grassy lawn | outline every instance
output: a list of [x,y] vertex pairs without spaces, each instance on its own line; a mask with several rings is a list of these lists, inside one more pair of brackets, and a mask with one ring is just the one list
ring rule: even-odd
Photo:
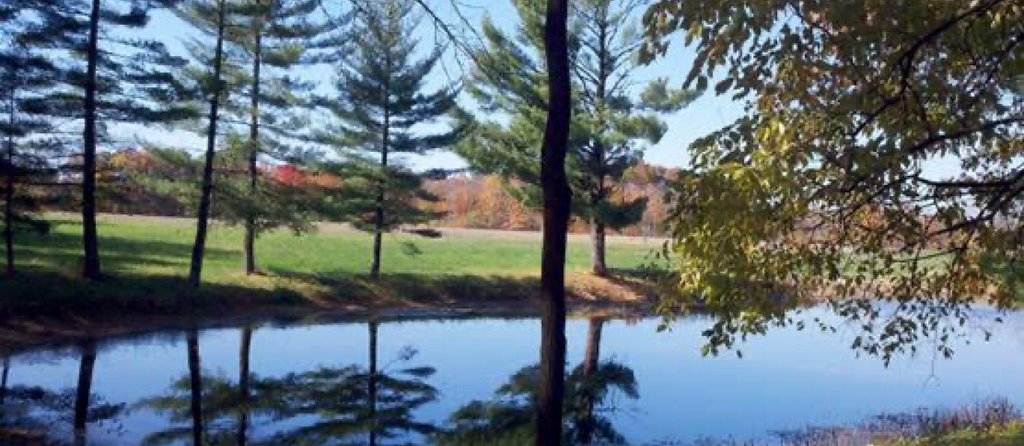
[[[540,239],[513,232],[505,235],[494,232],[455,231],[435,240],[402,233],[385,235],[382,271],[386,273],[436,275],[539,275]],[[101,252],[104,270],[109,273],[185,276],[188,270],[194,234],[194,224],[191,220],[122,218],[106,216],[101,218],[99,228]],[[340,274],[363,274],[369,270],[372,238],[370,234],[335,228],[329,228],[302,235],[283,230],[266,233],[257,242],[257,261],[261,269],[269,273]],[[21,268],[36,271],[74,272],[81,256],[81,224],[67,218],[58,218],[53,231],[48,236],[20,235],[16,246]],[[240,277],[242,229],[214,224],[210,233],[204,265],[204,279],[215,282],[235,279]],[[657,241],[642,242],[617,242],[613,238],[608,248],[608,260],[614,268],[631,269],[639,267],[651,250],[660,247]],[[584,272],[589,270],[589,244],[584,238],[574,236],[569,246],[567,272]],[[411,242],[420,253],[412,253],[407,247]]]
[[[472,294],[472,299],[530,294],[539,275],[540,239],[536,234],[454,230],[435,240],[408,234],[393,234],[385,236],[382,281],[372,282],[366,276],[370,262],[372,236],[336,226],[326,227],[309,234],[296,235],[289,231],[274,231],[263,235],[257,242],[257,264],[266,275],[247,277],[241,273],[241,228],[214,224],[209,236],[204,265],[204,295],[237,302],[237,296],[283,301],[345,295],[349,297],[458,298],[458,294]],[[110,278],[96,285],[77,279],[81,255],[81,225],[71,216],[53,215],[54,229],[46,236],[22,234],[17,238],[16,249],[20,277],[0,279],[0,308],[17,308],[31,312],[50,306],[66,308],[69,300],[84,308],[101,298],[106,305],[114,301],[128,305],[173,306],[174,296],[183,293],[194,236],[194,220],[102,216],[99,227],[102,268]],[[610,239],[608,247],[609,266],[622,270],[636,270],[660,244],[659,240]],[[589,268],[589,242],[585,236],[571,237],[566,270],[573,276],[585,276]]]

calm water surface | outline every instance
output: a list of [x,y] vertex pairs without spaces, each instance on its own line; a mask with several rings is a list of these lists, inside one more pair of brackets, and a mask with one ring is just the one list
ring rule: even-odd
[[[836,334],[780,329],[742,344],[743,359],[731,354],[710,358],[700,356],[701,332],[711,322],[694,318],[678,322],[667,332],[657,332],[658,320],[570,320],[568,326],[570,389],[577,388],[572,426],[592,426],[593,436],[638,444],[706,438],[762,438],[774,431],[809,426],[853,423],[880,413],[909,411],[922,407],[953,407],[996,396],[1024,406],[1024,313],[1002,315],[1003,323],[989,310],[978,310],[966,333],[970,344],[958,340],[954,358],[944,359],[925,349],[915,357],[900,357],[886,368],[879,359],[859,357],[849,347],[855,331],[841,327]],[[242,438],[249,444],[369,444],[370,419],[377,419],[375,444],[429,444],[438,430],[461,432],[502,426],[512,432],[528,409],[531,369],[537,362],[540,322],[535,319],[445,319],[404,321],[356,322],[293,326],[277,324],[200,331],[196,341],[203,389],[204,430],[212,443],[237,445]],[[27,352],[8,358],[3,423],[32,423],[60,436],[71,437],[77,390],[95,350],[87,428],[89,445],[190,444],[192,430],[189,344],[185,332],[170,332],[129,339],[97,340],[94,348],[87,344]],[[239,373],[247,356],[250,375],[247,393]],[[461,443],[454,432],[446,444]],[[984,341],[983,330],[992,331],[992,339]],[[242,348],[248,336],[249,354]]]

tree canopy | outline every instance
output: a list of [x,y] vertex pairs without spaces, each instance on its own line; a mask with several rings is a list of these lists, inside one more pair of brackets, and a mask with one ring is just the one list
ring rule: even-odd
[[[738,121],[691,144],[692,169],[676,183],[671,251],[679,271],[681,296],[695,296],[742,326],[758,330],[759,314],[780,315],[768,308],[776,295],[832,296],[842,312],[859,315],[869,326],[880,314],[847,297],[892,298],[907,315],[886,320],[884,329],[855,340],[872,352],[889,354],[917,328],[937,328],[944,315],[959,315],[960,304],[982,296],[1001,304],[1020,293],[1024,175],[1024,96],[1020,82],[1024,67],[1024,8],[1019,2],[1003,0],[955,1],[825,1],[715,0],[696,2],[664,0],[652,5],[645,18],[648,60],[661,54],[676,40],[694,47],[697,55],[686,81],[700,89],[716,79],[715,91],[745,102],[745,113]],[[673,314],[690,299],[666,299],[664,313]],[[935,309],[922,316],[919,304]]]
[[345,42],[338,45],[336,95],[317,102],[335,118],[322,133],[321,140],[345,158],[342,176],[348,178],[338,195],[343,196],[342,219],[353,224],[356,228],[374,232],[374,248],[370,272],[374,277],[380,273],[382,236],[401,225],[422,223],[430,220],[434,215],[415,205],[417,201],[430,201],[434,198],[423,189],[421,176],[404,166],[403,155],[422,154],[453,144],[461,135],[459,127],[428,133],[418,131],[413,127],[434,123],[443,124],[443,118],[454,109],[459,89],[456,85],[446,85],[431,91],[426,81],[442,56],[442,48],[435,48],[424,57],[418,55],[419,42],[414,33],[419,23],[414,2],[407,0],[390,0],[382,2],[361,2],[355,9],[354,22]]
[[[605,229],[620,229],[640,221],[647,203],[645,197],[612,200],[627,170],[640,162],[645,148],[660,141],[666,129],[658,113],[677,111],[698,96],[697,92],[670,89],[666,79],[657,79],[638,90],[637,56],[642,40],[636,26],[636,16],[642,4],[631,0],[587,0],[573,4],[570,28],[570,55],[574,109],[567,169],[574,197],[573,214],[590,223],[592,238],[592,272],[602,275],[608,272],[605,256]],[[505,118],[485,120],[477,125],[475,134],[457,149],[475,170],[502,175],[509,187],[523,202],[535,207],[540,205],[539,154],[546,116],[547,67],[540,59],[544,55],[542,1],[513,1],[522,22],[511,35],[502,30],[485,16],[482,29],[485,45],[472,59],[476,62],[467,89],[485,111],[501,113]]]

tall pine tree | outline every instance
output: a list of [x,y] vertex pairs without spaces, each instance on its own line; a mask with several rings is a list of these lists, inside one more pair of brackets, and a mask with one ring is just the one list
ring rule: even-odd
[[52,161],[61,146],[54,143],[52,136],[57,129],[42,115],[65,74],[42,50],[58,30],[44,28],[30,13],[41,5],[26,0],[9,6],[0,7],[0,18],[4,19],[0,32],[0,109],[0,137],[3,143],[3,153],[0,157],[0,179],[4,205],[0,212],[3,216],[3,234],[7,275],[12,275],[16,272],[14,240],[16,232],[27,229],[38,232],[46,232],[49,226],[45,220],[36,217],[33,213],[39,205],[28,191],[32,184],[39,185],[46,177],[55,173]]
[[326,129],[324,142],[338,149],[347,160],[342,194],[345,198],[346,219],[359,229],[373,232],[374,238],[370,275],[378,278],[381,268],[382,236],[401,225],[423,223],[435,216],[416,206],[416,200],[433,199],[422,187],[422,178],[404,166],[401,156],[405,154],[421,154],[453,144],[461,134],[460,128],[429,134],[414,131],[414,126],[436,122],[455,108],[458,88],[451,85],[427,92],[426,80],[441,57],[441,47],[417,60],[418,40],[413,36],[418,23],[413,13],[414,2],[407,0],[385,0],[380,2],[358,2],[347,46],[337,50],[350,53],[338,62],[337,97],[319,101],[338,121]]
[[199,80],[200,96],[208,102],[209,111],[206,117],[206,145],[197,214],[197,228],[192,251],[188,282],[193,287],[200,287],[207,234],[211,209],[214,175],[214,169],[221,107],[225,99],[224,71],[225,65],[225,48],[230,6],[228,0],[188,0],[174,10],[179,16],[190,23],[208,39],[213,40],[213,52],[204,51],[204,41],[192,42],[191,50],[205,67],[210,67],[210,72],[202,73],[192,70],[193,76]]
[[156,40],[133,37],[148,23],[151,11],[174,4],[177,0],[35,0],[40,26],[53,31],[50,50],[61,55],[61,66],[70,71],[67,81],[72,88],[65,90],[62,96],[53,100],[49,108],[51,118],[81,122],[82,140],[68,143],[82,146],[80,166],[83,249],[83,276],[96,281],[101,275],[96,218],[96,176],[97,150],[101,142],[112,142],[106,126],[113,123],[169,123],[188,115],[189,111],[177,107],[182,91],[171,72],[185,61],[170,55],[163,43]]
[[309,222],[308,212],[303,212],[294,201],[300,197],[295,190],[260,176],[259,161],[296,163],[304,154],[296,146],[296,140],[307,126],[297,113],[310,105],[309,96],[315,85],[294,76],[294,69],[319,62],[323,45],[336,35],[344,20],[328,21],[317,17],[321,4],[319,0],[244,0],[232,7],[233,19],[239,25],[228,32],[228,38],[239,50],[234,57],[239,65],[237,75],[226,79],[232,98],[226,111],[237,122],[247,121],[247,138],[241,158],[246,174],[243,181],[226,181],[218,189],[225,197],[218,209],[229,222],[240,221],[244,228],[243,251],[243,267],[246,274],[257,273],[255,242],[261,230],[283,225],[302,230]]
[[[574,112],[567,161],[568,178],[574,195],[573,213],[591,224],[592,272],[600,276],[608,273],[605,251],[605,230],[622,228],[640,221],[647,201],[643,198],[616,202],[613,198],[625,172],[639,161],[645,148],[659,141],[666,128],[657,113],[676,111],[698,96],[695,92],[670,90],[665,80],[651,82],[636,96],[636,54],[643,39],[632,26],[641,2],[634,0],[582,0],[574,5],[570,28],[569,55],[573,76]],[[538,160],[546,115],[547,68],[542,60],[544,2],[533,0],[513,0],[521,21],[514,35],[508,35],[485,18],[482,29],[487,46],[474,57],[476,63],[468,89],[485,111],[501,113],[509,117],[508,122],[491,121],[479,124],[473,138],[460,145],[459,152],[475,170],[498,174],[523,186],[509,188],[528,205],[539,206],[540,200]]]

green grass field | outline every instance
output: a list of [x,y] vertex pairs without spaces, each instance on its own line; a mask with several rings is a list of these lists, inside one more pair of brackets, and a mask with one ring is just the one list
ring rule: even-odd
[[[452,230],[452,234],[433,239],[402,233],[385,235],[383,259],[383,273],[438,275],[539,275],[540,241],[534,234]],[[99,230],[103,267],[106,273],[183,276],[187,274],[194,235],[194,222],[182,219],[158,219],[106,216],[100,219]],[[298,235],[284,229],[261,235],[257,244],[257,261],[261,270],[271,274],[363,274],[369,269],[372,237],[368,234],[334,227]],[[50,235],[20,235],[16,244],[20,270],[74,272],[81,256],[80,223],[65,217],[52,219],[55,225]],[[241,228],[214,224],[210,232],[204,264],[204,279],[216,282],[238,277],[241,269]],[[635,269],[641,265],[652,250],[661,246],[657,240],[621,242],[612,237],[608,249],[609,264],[614,268]],[[569,246],[567,272],[586,272],[589,268],[589,244],[584,237],[574,236]],[[409,252],[409,243],[414,244],[419,253]]]
[[[203,271],[204,293],[216,297],[267,294],[283,300],[321,295],[400,295],[457,298],[456,294],[473,294],[475,299],[529,293],[539,274],[540,244],[539,234],[493,231],[444,230],[444,237],[431,239],[403,233],[385,235],[381,282],[368,281],[372,236],[334,225],[301,236],[285,230],[262,234],[257,243],[257,264],[265,276],[248,277],[241,273],[241,228],[214,224],[209,235]],[[81,256],[81,225],[72,215],[50,215],[54,225],[49,235],[20,234],[15,242],[19,277],[0,279],[0,305],[26,311],[65,308],[70,301],[85,307],[96,301],[169,306],[174,294],[181,294],[188,271],[195,228],[193,220],[138,217],[102,216],[99,227],[102,269],[109,278],[98,285],[77,279]],[[628,271],[637,270],[662,243],[658,240],[616,238],[609,238],[608,261],[611,268]],[[589,242],[585,235],[573,235],[570,241],[567,265],[569,274],[589,271]]]

